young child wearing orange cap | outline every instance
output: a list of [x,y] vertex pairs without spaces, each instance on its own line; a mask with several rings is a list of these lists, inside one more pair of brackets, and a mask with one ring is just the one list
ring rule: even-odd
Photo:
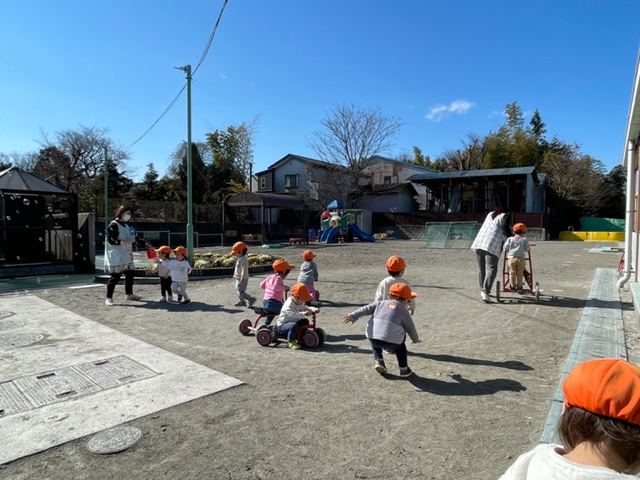
[[408,310],[409,301],[418,295],[407,285],[402,282],[396,282],[389,287],[389,299],[372,303],[343,316],[343,323],[353,323],[362,316],[371,315],[366,327],[366,335],[369,340],[373,354],[375,370],[382,375],[388,373],[383,356],[383,350],[395,353],[400,371],[400,377],[409,377],[414,372],[408,367],[407,350],[405,340],[408,334],[413,343],[421,343],[413,320]]
[[507,253],[507,259],[509,271],[509,280],[511,289],[519,290],[523,290],[523,280],[525,264],[525,256],[526,252],[530,251],[530,246],[527,238],[521,236],[527,233],[526,226],[522,223],[517,223],[512,227],[514,235],[508,238],[505,242],[503,248]]
[[301,254],[304,261],[300,267],[300,273],[298,277],[297,282],[307,285],[310,295],[311,293],[312,299],[317,299],[318,295],[316,293],[314,282],[318,280],[318,271],[317,266],[314,260],[316,256],[312,250],[306,250]]
[[239,301],[233,305],[236,306],[247,306],[252,307],[256,301],[256,298],[246,293],[249,277],[248,262],[246,257],[248,249],[245,243],[241,241],[237,241],[232,247],[230,254],[237,257],[233,277],[235,280],[235,293]]
[[638,479],[634,475],[640,472],[640,367],[623,360],[612,358],[599,358],[582,362],[569,372],[562,385],[562,390],[565,398],[562,414],[557,425],[557,433],[564,446],[549,444],[543,444],[520,456],[499,480],[542,480],[569,479],[573,480]]
[[265,290],[262,305],[263,309],[275,314],[272,316],[266,316],[264,325],[270,325],[274,317],[281,312],[285,298],[286,290],[289,288],[284,284],[284,280],[295,266],[290,264],[285,259],[277,259],[272,263],[272,267],[275,273],[268,276],[260,283],[260,287]]
[[288,347],[292,349],[299,349],[302,347],[296,339],[299,328],[304,325],[308,325],[309,321],[305,317],[311,314],[318,312],[318,308],[306,306],[305,302],[311,300],[311,296],[306,285],[300,283],[296,283],[290,288],[290,297],[286,300],[278,317],[276,327],[276,334],[287,337]]
[[159,302],[173,302],[172,290],[171,285],[172,281],[169,268],[162,262],[170,260],[170,256],[172,252],[171,247],[164,245],[154,251],[158,254],[157,261],[154,259],[156,263],[153,269],[148,272],[153,273],[157,272],[160,278],[161,296]]
[[[411,290],[411,285],[402,277],[406,268],[406,263],[402,257],[394,255],[388,258],[385,265],[386,265],[388,276],[381,281],[378,286],[374,298],[374,302],[386,300],[389,298],[389,289],[391,285],[398,282],[405,283]],[[411,316],[415,311],[415,299],[411,298],[408,304],[408,309]]]
[[[171,279],[171,288],[173,292],[177,294],[178,302],[186,304],[190,303],[190,298],[187,293],[187,288],[188,276],[191,271],[191,267],[186,257],[187,252],[186,248],[182,246],[178,246],[173,251],[175,258],[173,259],[155,259],[156,262],[161,262],[162,266],[170,271]],[[169,296],[168,302],[173,302],[173,297]]]

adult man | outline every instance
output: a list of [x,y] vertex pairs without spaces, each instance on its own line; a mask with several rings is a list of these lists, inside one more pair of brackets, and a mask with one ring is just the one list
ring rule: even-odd
[[478,264],[478,280],[481,292],[481,297],[483,301],[487,303],[491,302],[490,293],[496,277],[499,259],[506,236],[505,230],[508,230],[508,214],[502,213],[502,207],[498,204],[494,210],[488,214],[477,235],[470,248],[475,251]]

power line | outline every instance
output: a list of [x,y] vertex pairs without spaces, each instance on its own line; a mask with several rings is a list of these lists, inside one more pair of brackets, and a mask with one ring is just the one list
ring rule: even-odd
[[[198,63],[190,76],[192,77],[206,58],[216,32],[228,0],[224,0],[223,4],[203,52]],[[185,89],[186,85],[183,86],[171,102],[162,113],[145,132],[126,148],[127,152],[129,150],[137,143],[149,133],[170,110],[175,104]]]

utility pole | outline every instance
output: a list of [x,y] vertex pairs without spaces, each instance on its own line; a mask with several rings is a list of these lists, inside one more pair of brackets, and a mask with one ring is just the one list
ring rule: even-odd
[[187,233],[187,260],[193,265],[193,224],[192,213],[193,209],[192,202],[192,149],[191,126],[191,64],[174,68],[184,71],[186,75],[187,118]]
[[108,226],[108,216],[107,218],[108,212],[108,159],[107,146],[104,146],[104,221],[105,241],[106,243],[106,233]]

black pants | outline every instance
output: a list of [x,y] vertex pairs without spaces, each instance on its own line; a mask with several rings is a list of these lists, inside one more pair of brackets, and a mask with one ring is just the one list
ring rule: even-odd
[[168,296],[166,297],[172,296],[172,292],[171,287],[172,281],[171,277],[160,277],[161,294],[163,297]]
[[114,293],[115,287],[118,284],[123,272],[125,277],[125,294],[129,295],[134,293],[133,292],[134,270],[127,270],[120,273],[111,273],[110,278],[107,283],[107,291],[106,298],[112,298]]

